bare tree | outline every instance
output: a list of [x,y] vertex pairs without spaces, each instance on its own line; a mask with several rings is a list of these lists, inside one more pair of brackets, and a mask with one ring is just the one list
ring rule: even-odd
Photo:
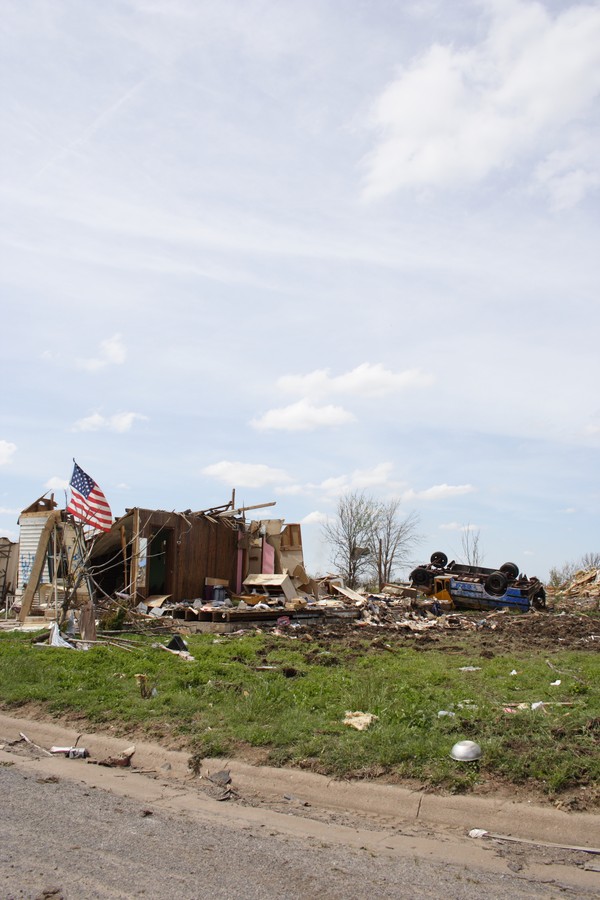
[[354,492],[343,496],[339,499],[335,518],[323,526],[323,536],[333,551],[332,560],[349,585],[355,588],[366,573],[382,582],[391,581],[396,570],[409,563],[409,554],[420,539],[417,530],[419,519],[415,512],[400,516],[400,502],[397,498],[384,503],[362,493]]
[[560,567],[552,567],[549,572],[548,585],[553,588],[558,589],[565,587],[572,579],[578,569],[577,564],[570,562],[572,563],[565,563]]
[[369,567],[373,551],[371,543],[379,514],[379,506],[376,501],[360,492],[353,492],[340,497],[338,501],[335,518],[323,525],[323,536],[332,549],[332,560],[337,569],[351,587],[357,586],[360,577]]
[[467,525],[463,530],[461,539],[462,549],[462,554],[466,564],[470,566],[480,567],[483,562],[483,553],[480,544],[480,530]]
[[422,538],[417,532],[420,517],[414,511],[402,516],[400,508],[401,500],[392,498],[391,501],[379,503],[379,513],[376,520],[371,542],[373,550],[371,561],[371,572],[377,575],[380,588],[383,583],[392,581],[397,571],[410,563],[410,554]]
[[578,569],[586,571],[593,569],[600,568],[600,553],[594,552],[584,553],[577,565]]

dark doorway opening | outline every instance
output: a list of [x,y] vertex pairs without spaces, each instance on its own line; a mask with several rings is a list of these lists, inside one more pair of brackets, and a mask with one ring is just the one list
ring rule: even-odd
[[167,594],[172,592],[173,544],[173,529],[163,529],[151,536],[149,543],[149,555],[148,595],[159,594]]

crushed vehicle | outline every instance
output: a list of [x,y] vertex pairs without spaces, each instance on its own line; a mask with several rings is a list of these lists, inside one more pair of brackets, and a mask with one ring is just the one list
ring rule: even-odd
[[485,610],[506,608],[526,613],[532,608],[545,609],[546,599],[544,587],[539,579],[520,574],[518,566],[510,561],[495,569],[449,562],[446,553],[438,551],[431,555],[430,563],[417,566],[409,576],[411,584],[426,596],[452,607]]

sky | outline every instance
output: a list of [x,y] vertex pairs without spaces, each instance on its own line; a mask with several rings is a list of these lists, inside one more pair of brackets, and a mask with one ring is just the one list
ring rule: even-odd
[[516,0],[128,0],[4,0],[0,32],[3,133],[0,145],[0,271],[3,398],[0,408],[0,533],[18,539],[18,513],[48,490],[64,505],[73,459],[98,482],[117,517],[131,506],[196,511],[228,502],[235,487],[237,504],[277,503],[263,515],[302,523],[307,570],[316,575],[332,568],[321,530],[342,495],[359,490],[381,501],[400,497],[402,511],[419,515],[419,562],[438,549],[459,560],[466,532],[477,533],[486,567],[514,560],[529,576],[547,577],[550,568],[598,549],[600,416],[599,373],[600,3]]

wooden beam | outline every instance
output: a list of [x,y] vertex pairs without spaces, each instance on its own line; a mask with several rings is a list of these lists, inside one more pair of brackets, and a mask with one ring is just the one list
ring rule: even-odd
[[219,514],[219,518],[229,517],[243,514],[245,512],[250,510],[266,508],[267,507],[271,507],[276,505],[276,500],[271,502],[246,506],[235,509],[229,509],[224,511]]

